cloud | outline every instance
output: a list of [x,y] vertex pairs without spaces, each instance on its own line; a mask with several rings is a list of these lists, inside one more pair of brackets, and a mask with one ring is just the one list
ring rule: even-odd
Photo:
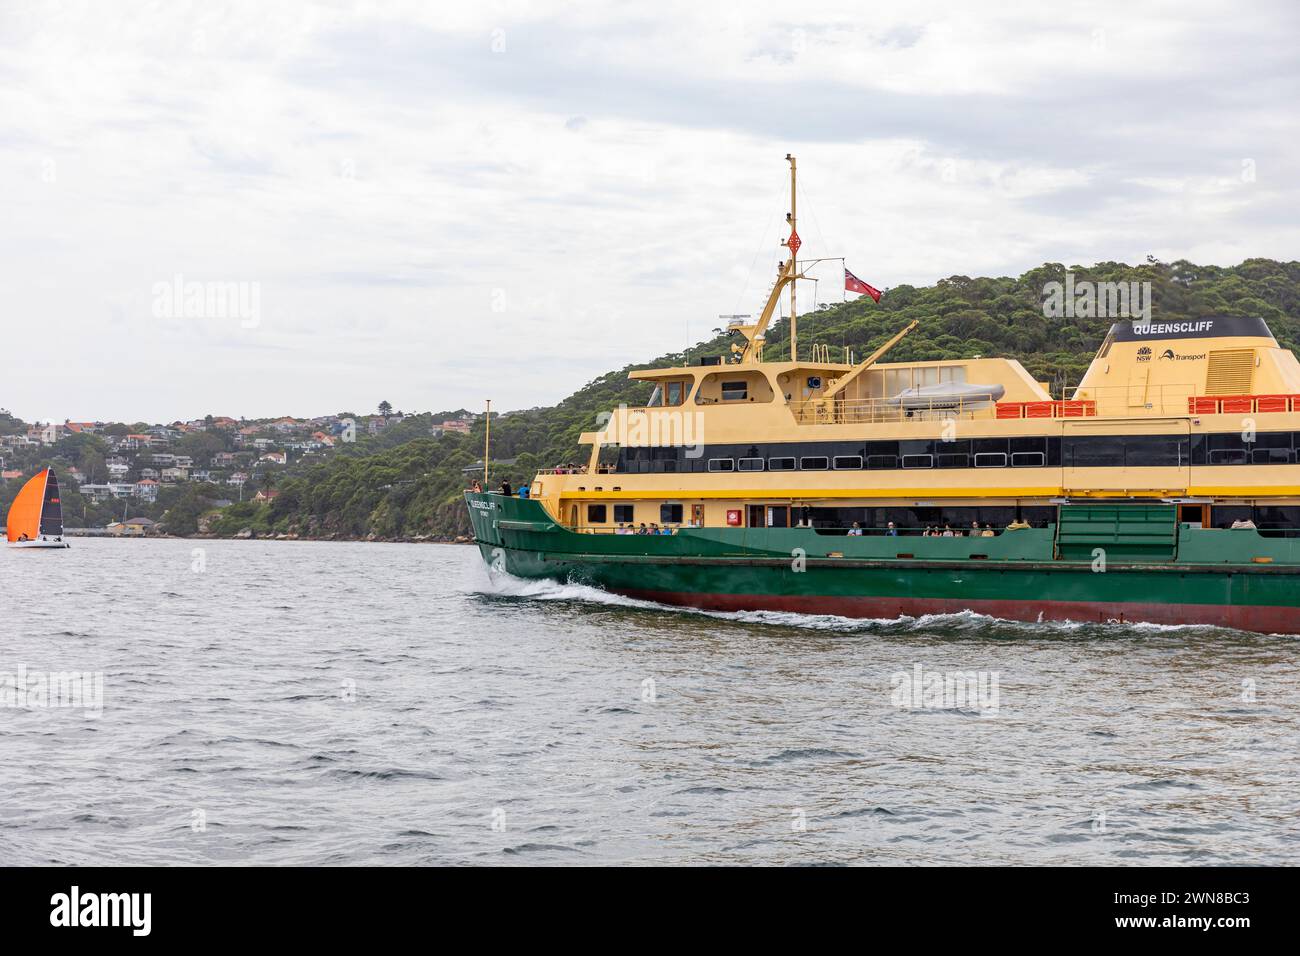
[[[1298,191],[1296,13],[1288,3],[1260,4],[1245,18],[1208,2],[1146,8],[1111,1],[1068,12],[1036,5],[903,3],[863,18],[859,5],[754,3],[721,15],[707,5],[670,2],[646,9],[583,2],[564,11],[523,3],[436,9],[414,2],[358,7],[285,4],[53,4],[12,9],[0,23],[0,177],[11,355],[39,357],[6,368],[5,403],[24,417],[149,419],[369,407],[383,395],[404,408],[470,408],[489,395],[504,409],[552,402],[609,368],[683,347],[718,325],[717,314],[756,311],[778,260],[789,151],[800,156],[802,255],[843,255],[874,284],[927,283],[949,274],[1014,274],[1052,258],[1079,263],[1155,255],[1229,263],[1251,255],[1295,258]],[[149,290],[178,273],[196,281],[258,283],[264,313],[252,329],[218,319],[158,321]],[[834,274],[801,302],[839,300]]]

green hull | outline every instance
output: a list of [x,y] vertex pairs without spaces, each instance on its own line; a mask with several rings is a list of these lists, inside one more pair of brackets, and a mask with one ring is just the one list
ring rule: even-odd
[[[617,593],[669,603],[722,610],[776,610],[880,618],[969,610],[1018,620],[1139,621],[1167,624],[1212,624],[1266,632],[1300,633],[1300,540],[1260,537],[1256,532],[1157,527],[1107,539],[1103,531],[1087,528],[1058,536],[1055,527],[1004,532],[992,538],[940,538],[824,535],[807,528],[739,528],[681,529],[674,535],[652,536],[575,533],[554,523],[538,502],[472,492],[466,496],[479,546],[488,564],[519,577],[564,580],[593,585]],[[1107,553],[1104,565],[1093,556],[1100,548]]]

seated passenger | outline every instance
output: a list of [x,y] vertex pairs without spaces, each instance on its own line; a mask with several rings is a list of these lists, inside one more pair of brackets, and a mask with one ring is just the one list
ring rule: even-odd
[[847,532],[848,536],[863,536],[863,531],[858,522],[855,521]]
[[994,537],[995,533],[989,524],[985,524],[983,531],[981,533],[981,537]]
[[890,521],[887,524],[886,536],[898,536],[898,531],[894,522]]

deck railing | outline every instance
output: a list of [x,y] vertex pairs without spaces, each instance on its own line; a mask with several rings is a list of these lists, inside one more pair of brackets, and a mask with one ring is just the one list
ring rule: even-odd
[[1023,401],[995,401],[992,395],[977,395],[951,399],[912,400],[905,404],[883,398],[842,400],[820,399],[789,403],[792,415],[799,425],[911,422],[933,422],[953,418],[976,419],[1032,419],[1121,418],[1188,415],[1193,414],[1277,412],[1300,411],[1300,396],[1280,395],[1250,396],[1204,396],[1191,384],[1145,384],[1068,388],[1066,398]]
[[907,405],[884,398],[856,399],[814,399],[788,404],[796,423],[802,425],[940,421],[949,418],[994,418],[995,401],[991,394],[946,399],[910,400]]

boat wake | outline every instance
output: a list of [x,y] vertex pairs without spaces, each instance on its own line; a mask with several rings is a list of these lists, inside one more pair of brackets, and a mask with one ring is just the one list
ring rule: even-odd
[[1024,622],[968,611],[885,618],[862,618],[766,610],[718,611],[657,602],[620,595],[592,586],[546,579],[522,579],[498,570],[480,574],[475,591],[488,596],[543,601],[573,602],[614,607],[701,616],[717,620],[765,626],[788,627],[824,632],[869,633],[943,632],[949,636],[1042,637],[1046,635],[1113,638],[1169,634],[1247,634],[1207,624],[1172,625],[1142,622],[1054,621]]

